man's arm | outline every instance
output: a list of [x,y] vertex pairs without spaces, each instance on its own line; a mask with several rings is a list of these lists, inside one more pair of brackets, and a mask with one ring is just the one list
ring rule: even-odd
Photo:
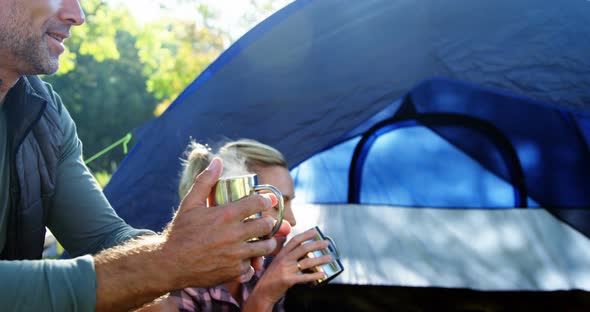
[[48,92],[54,96],[53,101],[57,107],[48,107],[48,109],[57,109],[61,119],[60,129],[62,130],[63,142],[60,147],[55,188],[50,209],[48,209],[48,226],[62,246],[74,257],[87,254],[94,254],[104,249],[118,245],[131,238],[144,234],[153,232],[144,230],[137,230],[126,224],[116,213],[104,195],[100,187],[84,163],[82,152],[82,145],[76,133],[76,126],[57,94],[53,93],[48,85]]
[[226,206],[206,207],[206,198],[220,174],[221,162],[217,159],[211,163],[218,168],[210,168],[197,178],[192,190],[183,201],[173,220],[163,234],[149,234],[128,241],[121,246],[105,250],[93,257],[87,256],[66,260],[0,261],[0,306],[10,311],[93,311],[126,311],[138,307],[170,291],[187,287],[209,287],[229,280],[250,271],[250,258],[266,255],[275,249],[277,242],[273,239],[251,243],[247,242],[250,238],[263,236],[272,230],[274,222],[268,217],[245,223],[241,221],[251,215],[271,208],[276,202],[274,195],[254,195]]
[[95,284],[93,262],[90,256],[67,260],[36,260],[14,261],[0,261],[0,306],[2,311],[93,311],[95,302]]

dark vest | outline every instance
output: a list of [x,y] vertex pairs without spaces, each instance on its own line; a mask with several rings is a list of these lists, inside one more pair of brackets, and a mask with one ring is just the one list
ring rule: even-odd
[[6,244],[0,258],[9,260],[20,259],[40,259],[42,256],[47,215],[54,193],[57,171],[57,164],[63,139],[59,113],[57,107],[43,82],[37,76],[27,76],[21,78],[13,88],[8,93],[5,101],[8,130],[8,140],[10,151],[10,197],[8,227]]

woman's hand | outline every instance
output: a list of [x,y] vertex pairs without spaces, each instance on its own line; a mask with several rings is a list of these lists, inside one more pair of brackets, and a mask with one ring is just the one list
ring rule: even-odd
[[244,303],[242,311],[271,311],[273,307],[287,291],[291,287],[296,284],[307,283],[320,279],[325,278],[324,272],[302,272],[310,268],[328,263],[333,260],[330,255],[325,255],[315,258],[304,257],[307,253],[325,248],[329,246],[329,242],[326,240],[320,241],[304,242],[313,238],[317,233],[316,229],[311,229],[293,237],[282,249],[273,260],[256,285],[246,302]]

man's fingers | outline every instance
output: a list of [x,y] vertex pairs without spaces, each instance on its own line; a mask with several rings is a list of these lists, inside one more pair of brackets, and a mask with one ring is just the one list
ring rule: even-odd
[[237,217],[243,220],[251,216],[268,211],[276,204],[277,200],[275,195],[270,193],[265,193],[261,194],[256,194],[249,196],[243,198],[237,201],[228,204],[227,207],[235,213]]
[[190,190],[182,201],[181,208],[185,206],[189,207],[204,206],[207,204],[207,199],[212,190],[219,178],[221,174],[223,166],[221,159],[216,156],[210,163],[208,167],[198,175],[196,177]]
[[245,241],[255,238],[267,236],[272,230],[275,224],[275,220],[269,217],[261,217],[263,218],[258,218],[246,221],[240,224],[241,229],[240,234],[240,238]]
[[245,258],[252,258],[265,256],[269,254],[276,249],[277,243],[276,239],[270,238],[271,239],[249,242],[246,248],[245,252],[243,256]]

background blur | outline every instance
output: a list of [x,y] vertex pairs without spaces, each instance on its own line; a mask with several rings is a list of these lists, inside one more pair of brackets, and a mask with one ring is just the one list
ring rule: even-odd
[[[191,82],[234,41],[269,15],[291,2],[286,0],[86,0],[82,2],[87,22],[82,26],[72,28],[72,37],[66,41],[67,50],[62,57],[60,71],[54,75],[42,77],[58,92],[77,125],[80,138],[84,145],[84,156],[87,160],[127,135],[130,131],[147,121],[160,115],[187,85]],[[101,185],[105,185],[124,157],[123,146],[118,146],[87,164]]]

